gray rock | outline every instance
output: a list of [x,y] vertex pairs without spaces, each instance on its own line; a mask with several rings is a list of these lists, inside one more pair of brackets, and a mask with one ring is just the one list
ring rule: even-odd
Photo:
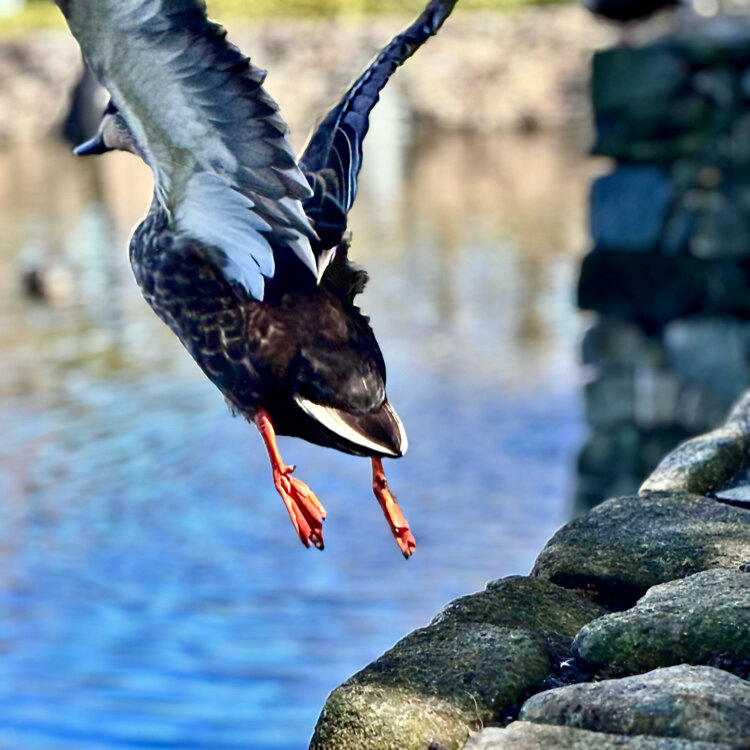
[[731,745],[672,738],[638,735],[606,734],[572,727],[547,725],[521,721],[515,721],[504,729],[496,728],[487,728],[474,735],[466,745],[464,750],[657,750],[731,750]]
[[447,605],[432,621],[431,626],[438,626],[445,623],[488,624],[526,631],[541,636],[545,641],[552,658],[556,659],[569,653],[572,639],[583,624],[606,613],[602,607],[563,588],[539,579],[519,576],[513,576],[490,582],[484,591],[457,599]]
[[642,327],[634,322],[617,318],[602,316],[586,331],[582,344],[582,364],[606,367],[614,366],[618,367],[629,366],[635,363],[657,367],[666,365],[666,357],[661,343],[657,338],[647,335]]
[[330,695],[318,720],[310,746],[311,750],[422,750],[435,740],[450,748],[461,747],[468,736],[481,722],[493,720],[496,706],[513,706],[526,691],[539,687],[551,667],[543,637],[523,631],[489,625],[463,624],[423,628],[413,632],[373,663],[339,687]]
[[636,112],[653,104],[659,104],[674,97],[687,84],[690,70],[687,62],[676,50],[654,45],[640,48],[622,47],[600,51],[594,54],[592,72],[592,97],[596,115],[618,115],[624,110]]
[[750,392],[738,402],[724,426],[713,431],[689,440],[665,457],[653,473],[646,479],[641,487],[641,493],[673,491],[684,491],[698,494],[715,493],[742,484],[750,469]]
[[586,421],[590,424],[596,426],[611,426],[634,420],[635,406],[635,390],[633,374],[627,372],[615,371],[602,374],[599,378],[586,384],[584,390],[584,406]]
[[704,259],[721,258],[746,258],[750,252],[750,220],[747,214],[734,196],[725,194],[720,191],[711,191],[705,206],[697,213],[694,232],[689,243],[690,250],[696,257]]
[[750,348],[750,323],[726,317],[674,320],[666,326],[664,332],[664,343],[670,367],[683,381],[705,387],[718,395],[729,405],[735,401],[750,384],[750,364],[747,353]]
[[711,568],[738,568],[741,563],[750,559],[750,513],[705,497],[684,493],[651,493],[638,496],[626,496],[607,501],[584,516],[571,522],[558,531],[547,544],[537,559],[532,574],[570,588],[586,590],[595,600],[614,609],[631,607],[651,586]]
[[[750,296],[747,292],[750,282],[750,271],[743,263],[732,261],[700,261],[692,256],[666,257],[650,253],[632,253],[620,251],[594,251],[584,257],[578,284],[578,307],[609,315],[628,317],[653,324],[663,324],[676,318],[698,314],[715,315],[731,314],[746,317],[750,312]],[[649,289],[657,290],[654,294],[646,293]]]
[[744,675],[750,667],[750,575],[736,570],[714,569],[653,587],[630,610],[606,615],[584,626],[574,641],[574,652],[601,676],[617,676],[644,672],[654,669],[683,663],[720,665],[725,669],[735,669]]
[[551,661],[568,652],[574,634],[587,622],[604,613],[600,607],[546,581],[517,577],[491,583],[485,591],[457,600],[446,607],[429,626],[413,632],[331,694],[318,721],[310,747],[316,750],[423,750],[434,740],[450,748],[462,747],[471,730],[505,715],[522,697],[539,688],[551,670]]
[[656,670],[645,674],[594,683],[584,683],[550,690],[533,696],[521,707],[520,718],[525,721],[562,725],[616,734],[663,736],[726,744],[736,748],[750,748],[750,684],[734,675],[712,667],[680,665]]
[[644,430],[650,431],[655,429],[668,427],[675,424],[681,392],[681,385],[675,373],[667,370],[638,365],[635,370],[634,376],[635,396],[635,404],[634,417],[636,425]]
[[[726,401],[711,390],[696,385],[684,384],[677,404],[676,423],[690,435],[694,435],[714,429],[716,425],[723,421],[727,412],[727,406]],[[660,461],[667,454],[666,450],[659,457]],[[651,467],[655,468],[659,460]]]
[[657,248],[673,197],[672,183],[665,171],[653,166],[641,165],[624,165],[618,167],[613,173],[600,177],[594,181],[591,191],[591,234],[597,249],[620,250],[634,252],[648,252]]
[[691,237],[694,230],[696,219],[696,212],[685,206],[680,206],[668,217],[660,242],[660,251],[667,256],[674,256],[682,254],[688,251]]

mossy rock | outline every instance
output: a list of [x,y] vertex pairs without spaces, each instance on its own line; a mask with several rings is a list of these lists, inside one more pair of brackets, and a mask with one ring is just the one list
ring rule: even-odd
[[628,609],[652,586],[712,568],[736,569],[750,558],[750,512],[709,498],[682,492],[665,492],[611,499],[560,529],[547,544],[537,559],[532,574],[569,588],[580,590],[611,609]]
[[544,683],[560,655],[570,653],[572,639],[584,624],[604,613],[601,607],[547,581],[518,577],[492,582],[484,591],[453,601],[426,627],[413,632],[331,694],[319,719],[310,746],[312,750],[424,750],[434,741],[450,749],[462,747],[471,732],[486,723],[499,720]]
[[629,610],[604,616],[584,626],[574,641],[574,650],[579,658],[602,676],[618,676],[649,671],[657,667],[683,663],[700,664],[718,664],[745,677],[750,669],[750,574],[738,571],[715,569],[696,574],[685,579],[674,581],[653,587]]

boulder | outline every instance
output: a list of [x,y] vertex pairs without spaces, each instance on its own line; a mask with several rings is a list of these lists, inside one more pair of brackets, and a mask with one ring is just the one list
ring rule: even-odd
[[730,745],[734,748],[750,748],[750,683],[721,670],[710,667],[681,665],[656,670],[640,675],[605,681],[566,686],[535,695],[523,705],[520,714],[521,720],[568,726],[613,734],[646,735],[679,738]]
[[744,321],[723,317],[705,317],[672,321],[665,327],[663,339],[670,369],[685,382],[708,388],[723,398],[728,408],[742,392],[750,386],[750,364],[747,357],[747,352],[750,345],[750,324]]
[[626,317],[651,327],[664,324],[673,319],[697,314],[749,316],[750,312],[750,296],[746,293],[750,282],[750,265],[749,261],[701,260],[685,255],[670,257],[648,253],[594,250],[584,258],[578,283],[578,307],[608,315]]
[[603,614],[602,608],[546,581],[517,577],[492,582],[485,591],[457,600],[446,607],[429,626],[409,634],[386,653],[332,692],[318,721],[310,747],[315,750],[424,750],[433,741],[449,748],[462,747],[470,733],[482,723],[500,719],[543,684],[555,662],[570,652],[572,637],[587,622]]
[[474,735],[466,745],[464,750],[730,750],[731,745],[671,738],[637,735],[607,734],[564,726],[554,726],[521,721],[515,721],[505,728],[488,728]]
[[654,586],[628,611],[606,615],[584,626],[574,641],[574,652],[591,669],[604,676],[618,676],[645,672],[658,667],[684,663],[721,665],[725,669],[731,669],[746,677],[750,669],[750,574],[738,571],[714,569],[701,572],[684,579]]
[[713,431],[689,440],[665,457],[656,469],[641,486],[641,493],[672,491],[684,491],[703,494],[710,493],[721,495],[722,491],[745,483],[750,466],[750,395],[749,392],[735,406],[725,424]]
[[597,248],[639,252],[653,251],[658,247],[674,192],[668,173],[660,168],[648,165],[621,165],[610,174],[599,177],[594,181],[591,191],[591,236]]
[[569,588],[585,590],[594,600],[612,609],[628,609],[652,586],[712,568],[735,569],[750,558],[750,512],[712,499],[688,493],[672,492],[620,497],[606,501],[584,516],[567,524],[552,537],[537,559],[531,574]]

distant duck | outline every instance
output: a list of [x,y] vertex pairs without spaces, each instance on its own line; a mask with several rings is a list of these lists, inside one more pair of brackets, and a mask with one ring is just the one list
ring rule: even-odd
[[388,487],[381,458],[403,456],[407,447],[406,431],[385,394],[386,368],[368,320],[352,302],[367,282],[367,273],[348,262],[347,215],[357,193],[357,180],[370,113],[391,74],[441,27],[457,0],[431,0],[417,20],[385,48],[322,121],[297,165],[286,136],[287,129],[276,104],[262,87],[266,75],[227,40],[224,28],[207,20],[203,0],[56,0],[92,71],[112,96],[96,137],[76,149],[81,156],[117,149],[137,153],[154,171],[155,191],[150,211],[131,239],[129,260],[146,301],[176,335],[236,413],[255,423],[266,445],[275,483],[303,545],[323,548],[322,525],[326,512],[313,492],[292,473],[279,454],[274,434],[292,435],[354,455],[371,457],[373,489],[404,557],[410,557],[416,545],[410,528]]
[[53,305],[61,305],[69,303],[74,298],[74,282],[72,270],[68,266],[56,261],[25,262],[21,270],[21,281],[24,292],[30,298],[47,302]]
[[583,0],[583,5],[594,14],[610,20],[624,23],[644,19],[663,9],[682,4],[682,0]]

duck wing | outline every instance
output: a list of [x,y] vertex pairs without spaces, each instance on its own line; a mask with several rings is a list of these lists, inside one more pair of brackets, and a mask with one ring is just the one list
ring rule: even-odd
[[312,246],[321,267],[320,255],[341,243],[347,224],[347,215],[356,197],[358,176],[362,160],[362,142],[368,130],[370,113],[377,102],[381,91],[397,68],[416,52],[430,36],[435,35],[451,12],[457,0],[430,0],[421,14],[410,26],[387,45],[324,118],[310,139],[298,163],[313,188],[313,195],[303,200],[304,211],[312,220],[318,235]]
[[173,229],[199,240],[229,280],[238,283],[258,301],[264,297],[264,279],[275,275],[275,248],[288,247],[316,275],[316,264],[310,243],[316,236],[300,202],[312,193],[298,165],[286,136],[288,129],[274,101],[263,88],[265,74],[227,40],[224,28],[208,20],[203,0],[56,0],[96,77],[106,87],[134,137],[138,150],[154,173],[156,198],[168,212]]

